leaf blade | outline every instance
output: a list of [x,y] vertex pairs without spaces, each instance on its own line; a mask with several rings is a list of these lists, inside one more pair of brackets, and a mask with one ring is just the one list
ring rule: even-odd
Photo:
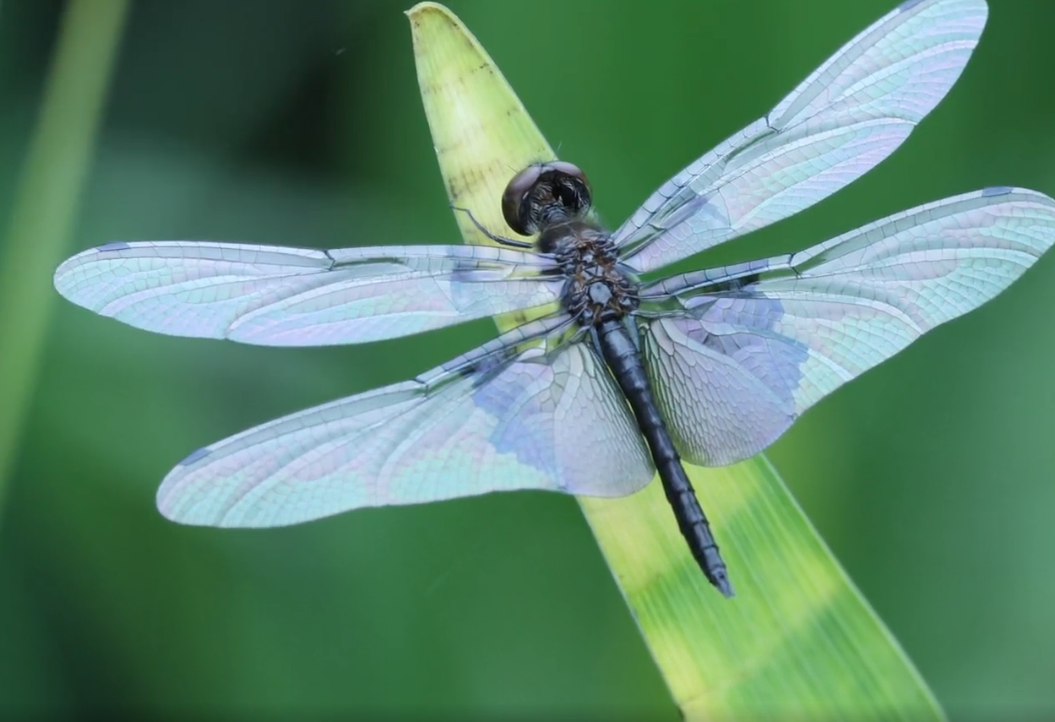
[[[719,536],[738,596],[727,602],[712,589],[689,554],[658,482],[629,497],[614,499],[579,498],[579,502],[656,663],[686,720],[794,713],[811,716],[898,719],[945,719],[939,705],[906,655],[845,574],[763,455],[733,466],[714,469],[685,467]],[[450,11],[437,3],[423,2],[409,11],[419,83],[443,178],[453,206],[468,207],[485,228],[510,236],[497,203],[508,179],[527,164],[556,157],[515,94],[478,41]],[[463,212],[455,215],[467,243],[490,243]],[[524,319],[500,316],[496,322],[504,330]]]

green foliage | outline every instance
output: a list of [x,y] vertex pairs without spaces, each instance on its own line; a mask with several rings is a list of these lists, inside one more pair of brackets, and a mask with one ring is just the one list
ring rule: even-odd
[[[486,717],[551,713],[676,719],[677,712],[573,499],[541,494],[498,495],[413,508],[367,510],[291,529],[244,533],[177,527],[158,517],[152,499],[159,479],[189,450],[283,413],[416,374],[494,335],[491,323],[360,348],[269,349],[155,336],[89,314],[52,297],[55,312],[39,355],[8,468],[5,516],[0,527],[0,712],[106,708],[239,714],[373,713]],[[1052,508],[1055,337],[1045,311],[1055,305],[1054,264],[1046,258],[1000,300],[928,337],[810,411],[769,455],[824,538],[896,635],[953,717],[1050,713],[1055,642]],[[416,86],[403,2],[258,2],[250,13],[238,2],[137,3],[127,28],[68,253],[112,240],[191,237],[319,246],[457,241]],[[826,3],[600,2],[452,0],[451,6],[485,44],[559,153],[588,170],[603,217],[614,226],[672,172],[766,109],[851,35],[889,9],[893,2]],[[987,32],[959,85],[898,153],[874,172],[811,211],[723,251],[736,259],[795,249],[919,202],[999,182],[1055,192],[1055,97],[1046,90],[1055,65],[1055,4],[994,2]],[[25,174],[55,33],[54,3],[4,2],[0,22],[0,219],[8,229],[16,216],[14,183]],[[23,328],[0,326],[0,348]],[[0,240],[0,263],[14,253],[7,235]],[[50,292],[50,268],[32,285]],[[739,522],[715,518],[718,533]]]

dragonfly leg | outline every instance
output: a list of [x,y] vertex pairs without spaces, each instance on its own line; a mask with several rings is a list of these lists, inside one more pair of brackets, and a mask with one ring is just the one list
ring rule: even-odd
[[530,249],[534,247],[531,242],[514,239],[492,233],[478,221],[468,208],[459,207],[451,204],[451,209],[457,212],[463,212],[467,214],[469,218],[479,231],[489,239],[501,245],[522,249]]

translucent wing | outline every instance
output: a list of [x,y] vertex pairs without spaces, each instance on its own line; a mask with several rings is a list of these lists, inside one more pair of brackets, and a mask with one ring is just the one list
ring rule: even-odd
[[418,378],[337,401],[267,423],[195,452],[169,473],[158,491],[158,507],[165,516],[183,523],[230,527],[262,527],[298,523],[359,507],[417,503],[503,490],[542,489],[597,496],[622,496],[648,484],[655,470],[627,405],[611,377],[590,346],[567,342],[548,352],[540,339],[553,328],[537,321],[510,332],[495,341]]
[[1055,200],[1031,191],[999,188],[958,196],[897,214],[797,254],[674,277],[645,288],[643,307],[681,308],[651,322],[643,344],[658,401],[680,452],[693,463],[725,465],[753,455],[772,443],[800,414],[833,390],[894,354],[927,331],[973,309],[997,295],[1034,263],[1055,241]]
[[625,249],[623,256],[637,270],[650,271],[797,213],[842,188],[881,162],[905,140],[917,123],[935,107],[959,77],[984,27],[988,10],[984,0],[908,0],[853,39],[797,87],[773,111],[723,142],[662,186],[613,236]]
[[111,244],[79,253],[58,266],[54,280],[57,290],[73,303],[140,328],[172,335],[228,339],[248,343],[277,346],[301,346],[358,343],[403,336],[489,316],[552,303],[559,298],[562,283],[550,258],[533,253],[499,248],[460,246],[407,246],[320,250],[206,242],[176,241]]

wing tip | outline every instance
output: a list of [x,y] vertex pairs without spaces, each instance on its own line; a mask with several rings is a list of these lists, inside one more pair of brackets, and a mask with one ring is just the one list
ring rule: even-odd
[[205,515],[201,513],[201,505],[188,500],[185,476],[193,465],[212,454],[212,448],[207,446],[195,450],[179,461],[176,465],[165,477],[157,490],[155,502],[159,513],[167,519],[180,524],[198,526],[223,526],[223,518],[215,514]]
[[99,246],[86,249],[77,253],[63,261],[58,265],[53,275],[53,285],[60,294],[77,305],[84,305],[73,296],[77,286],[75,272],[81,266],[92,263],[101,254],[123,252],[133,247],[129,242],[119,241],[104,244]]
[[[159,513],[167,520],[181,525],[188,526],[220,528],[234,528],[248,526],[245,524],[233,523],[227,516],[226,510],[211,508],[195,502],[177,491],[169,488],[167,477],[156,493],[155,503]],[[210,513],[204,513],[207,508]]]

